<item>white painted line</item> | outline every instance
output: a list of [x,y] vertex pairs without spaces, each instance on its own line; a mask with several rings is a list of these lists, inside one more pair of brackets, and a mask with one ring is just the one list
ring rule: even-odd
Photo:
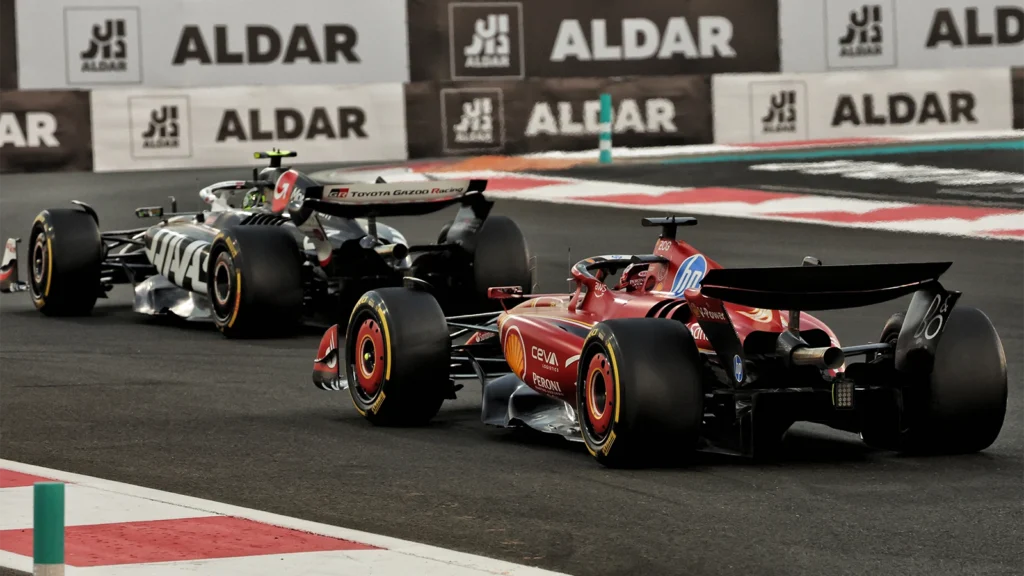
[[[209,516],[192,509],[147,499],[126,496],[75,484],[68,484],[66,488],[65,503],[65,526],[83,525],[155,520],[166,520]],[[33,522],[33,486],[0,489],[0,510],[4,511],[0,518],[0,530],[32,528]]]
[[[447,564],[452,574],[459,570],[471,570],[478,574],[488,574],[504,576],[558,576],[558,573],[389,537],[285,516],[243,507],[82,475],[26,464],[0,458],[0,467],[22,473],[30,474],[87,487],[114,495],[123,495],[190,509],[200,516],[219,514],[330,537],[338,538],[379,547],[404,556],[405,572],[397,573],[379,571],[378,575],[420,574],[417,561],[421,559]],[[0,559],[2,565],[14,567],[15,563],[23,565],[20,561],[7,563],[13,555],[5,554]],[[68,576],[78,573],[69,570]]]

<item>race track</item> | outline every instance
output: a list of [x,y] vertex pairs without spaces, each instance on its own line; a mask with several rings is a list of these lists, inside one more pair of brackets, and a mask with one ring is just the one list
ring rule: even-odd
[[[534,439],[484,427],[478,420],[479,391],[470,385],[425,429],[374,429],[357,415],[346,394],[317,391],[308,380],[320,330],[287,340],[228,342],[210,326],[170,327],[132,315],[129,288],[117,288],[89,319],[43,319],[24,294],[4,297],[0,311],[0,452],[3,458],[186,494],[586,576],[743,574],[1017,574],[1022,566],[1024,445],[1022,441],[1022,352],[1024,348],[1024,252],[1020,242],[961,239],[702,216],[699,227],[684,230],[687,239],[727,266],[797,265],[809,253],[829,263],[953,260],[945,285],[965,292],[960,304],[978,306],[990,316],[1003,340],[1010,369],[1010,409],[999,441],[984,453],[967,457],[909,458],[867,449],[854,436],[801,425],[787,438],[783,460],[768,465],[708,456],[686,469],[626,471],[602,470],[583,450],[557,439]],[[238,176],[239,170],[171,173],[4,175],[0,200],[0,236],[26,236],[35,213],[77,198],[95,206],[105,229],[139,226],[130,209],[162,203],[173,193],[184,211],[199,204],[194,192],[206,183]],[[537,258],[539,291],[564,290],[568,263],[592,254],[650,251],[657,232],[639,226],[640,211],[502,200],[496,210],[519,221]],[[845,343],[873,342],[889,314],[906,307],[905,300],[852,312],[822,314]],[[430,241],[451,213],[413,219],[390,219],[413,242]]]

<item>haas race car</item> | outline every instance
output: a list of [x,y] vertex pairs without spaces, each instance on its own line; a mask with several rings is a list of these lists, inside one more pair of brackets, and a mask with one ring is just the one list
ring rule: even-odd
[[[1007,403],[1007,371],[1002,343],[988,317],[976,308],[955,305],[961,293],[944,289],[938,279],[952,264],[941,262],[825,266],[811,256],[795,267],[731,269],[722,267],[677,237],[677,227],[697,224],[693,217],[643,218],[643,225],[663,227],[652,254],[599,256],[582,260],[570,269],[576,290],[569,294],[526,296],[519,287],[490,287],[490,296],[508,305],[506,311],[445,317],[436,301],[416,284],[370,291],[359,300],[342,335],[336,325],[324,335],[314,364],[313,383],[325,390],[347,389],[358,412],[376,425],[413,425],[428,422],[468,379],[482,382],[482,421],[493,426],[533,429],[581,441],[600,463],[610,466],[658,465],[703,450],[755,457],[775,454],[785,432],[797,421],[811,421],[858,434],[870,446],[909,452],[956,453],[980,451],[991,445],[1001,430]],[[881,326],[879,342],[843,347],[826,324],[805,312],[872,305],[913,294],[906,311],[894,314]]]
[[[504,216],[487,217],[494,204],[483,196],[486,180],[391,183],[320,184],[304,174],[281,165],[282,158],[296,156],[292,151],[273,151],[254,155],[271,163],[248,181],[225,181],[208,186],[198,193],[209,208],[198,212],[178,212],[172,196],[170,213],[157,206],[136,209],[138,218],[160,218],[160,223],[137,229],[101,232],[96,211],[78,200],[75,207],[44,210],[35,218],[29,237],[29,281],[18,281],[17,239],[8,239],[0,273],[0,292],[29,292],[36,307],[46,315],[82,315],[90,313],[99,297],[105,298],[114,285],[128,283],[134,286],[134,311],[150,315],[168,315],[189,320],[211,320],[228,337],[279,334],[307,318],[319,317],[333,323],[345,317],[357,299],[369,288],[401,285],[407,276],[431,290],[449,314],[501,309],[487,294],[488,286],[513,282],[531,286],[533,275],[527,244],[517,224]],[[422,215],[455,205],[461,206],[452,222],[442,228],[436,244],[410,245],[396,229],[376,222],[378,216]],[[232,208],[228,199],[245,191],[242,208]]]

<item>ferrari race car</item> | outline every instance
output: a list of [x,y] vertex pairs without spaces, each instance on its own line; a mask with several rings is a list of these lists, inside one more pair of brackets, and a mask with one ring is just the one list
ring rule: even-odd
[[[391,183],[320,184],[304,174],[280,165],[283,157],[295,157],[295,152],[275,151],[254,155],[271,162],[250,181],[220,181],[201,190],[198,195],[210,208],[196,212],[177,212],[175,199],[168,214],[160,207],[137,208],[138,218],[161,218],[159,224],[135,229],[101,232],[96,211],[76,200],[77,207],[44,210],[35,218],[29,237],[29,282],[18,281],[17,238],[8,240],[0,269],[0,292],[29,291],[36,307],[46,315],[84,315],[117,284],[130,283],[134,286],[134,311],[150,315],[168,315],[189,320],[211,320],[228,337],[279,334],[307,318],[320,316],[332,323],[346,316],[356,300],[369,288],[401,285],[406,276],[430,286],[449,313],[501,309],[487,294],[488,286],[511,281],[532,285],[533,273],[525,239],[517,224],[504,216],[487,217],[494,204],[483,196],[486,180]],[[457,204],[461,206],[452,222],[442,228],[437,244],[410,245],[396,229],[376,222],[378,216],[423,215]],[[244,190],[247,208],[232,208],[228,199]]]
[[[643,225],[663,227],[652,254],[599,256],[577,262],[571,271],[576,290],[569,294],[527,296],[517,287],[491,287],[490,295],[512,307],[502,312],[446,317],[431,296],[417,285],[369,291],[357,302],[343,335],[335,325],[324,335],[314,364],[313,383],[324,390],[348,390],[358,412],[376,425],[413,425],[428,422],[461,387],[457,380],[474,378],[483,384],[481,418],[488,425],[534,429],[580,441],[599,462],[612,467],[658,464],[704,450],[754,457],[771,456],[794,421],[811,421],[859,434],[868,445],[908,452],[958,453],[980,451],[991,445],[1002,428],[1007,402],[1007,373],[1002,343],[987,316],[978,309],[955,305],[961,293],[947,290],[937,281],[952,263],[940,262],[825,266],[810,256],[798,267],[727,269],[677,238],[677,227],[697,224],[693,217],[643,218]],[[806,311],[861,307],[912,294],[908,310],[890,316],[877,343],[842,347],[830,328]]]

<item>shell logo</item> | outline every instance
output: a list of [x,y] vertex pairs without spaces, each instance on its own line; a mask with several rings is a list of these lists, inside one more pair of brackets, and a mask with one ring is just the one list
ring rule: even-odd
[[505,334],[505,339],[503,345],[503,353],[510,368],[521,380],[525,375],[525,366],[526,362],[525,347],[522,337],[517,328],[511,327]]

